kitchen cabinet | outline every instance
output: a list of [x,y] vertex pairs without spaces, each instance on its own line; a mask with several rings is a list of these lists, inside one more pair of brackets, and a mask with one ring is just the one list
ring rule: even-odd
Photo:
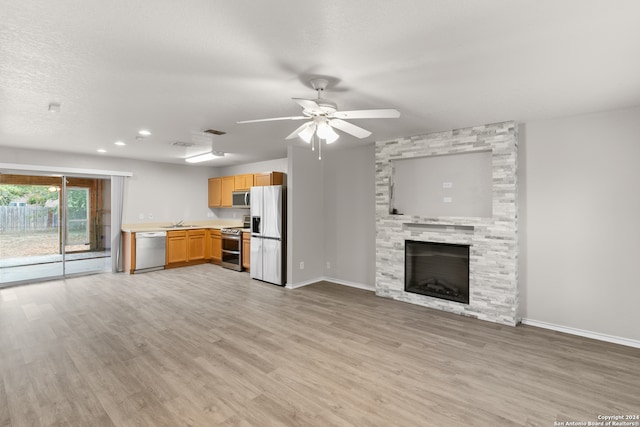
[[233,206],[232,193],[235,191],[249,191],[252,186],[286,185],[286,175],[282,172],[263,172],[265,173],[245,174],[212,178],[208,178],[208,206],[212,208],[229,207]]
[[167,252],[166,261],[167,266],[178,263],[182,263],[187,261],[187,232],[183,230],[176,231],[167,231],[167,243],[166,248]]
[[234,176],[235,191],[244,191],[244,190],[248,191],[254,184],[254,174],[245,174],[239,175]]
[[258,173],[254,174],[254,186],[284,185],[286,185],[285,178],[285,174],[281,172],[265,172],[263,173]]
[[222,178],[210,178],[208,181],[208,207],[222,207]]
[[196,229],[194,230],[187,230],[187,261],[192,261],[205,260],[206,229]]
[[250,271],[250,232],[242,232],[242,266],[246,271]]
[[135,250],[135,233],[131,232],[122,232],[122,247],[123,251],[122,255],[123,265],[123,271],[126,273],[133,274],[135,267],[135,259],[136,255]]
[[167,243],[166,266],[167,268],[185,265],[197,264],[205,262],[206,248],[206,229],[192,229],[190,230],[176,230],[167,232]]
[[221,235],[220,230],[209,230],[208,245],[208,257],[211,263],[217,264],[221,264],[222,254],[222,250]]
[[235,189],[235,176],[227,176],[221,178],[221,207],[232,207],[232,194]]

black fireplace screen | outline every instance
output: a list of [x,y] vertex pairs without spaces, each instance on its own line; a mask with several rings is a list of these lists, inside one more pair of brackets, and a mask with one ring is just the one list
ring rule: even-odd
[[462,303],[469,304],[469,245],[462,245],[405,240],[405,291]]

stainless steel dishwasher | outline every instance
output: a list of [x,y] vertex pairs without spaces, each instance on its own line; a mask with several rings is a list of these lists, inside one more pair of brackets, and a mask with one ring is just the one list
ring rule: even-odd
[[160,231],[158,232],[137,232],[135,235],[135,248],[136,252],[135,257],[135,268],[134,272],[146,272],[160,269],[164,269],[166,257],[166,232]]

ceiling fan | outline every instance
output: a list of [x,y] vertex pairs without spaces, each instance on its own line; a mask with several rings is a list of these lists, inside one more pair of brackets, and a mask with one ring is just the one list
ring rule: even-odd
[[328,79],[317,78],[310,81],[311,86],[317,91],[317,99],[291,98],[304,109],[301,116],[296,116],[240,121],[236,123],[251,123],[284,120],[308,120],[285,138],[290,139],[298,137],[311,144],[312,150],[315,150],[315,143],[318,139],[319,160],[321,158],[321,145],[323,140],[327,145],[335,142],[339,137],[334,128],[359,138],[367,138],[372,132],[343,120],[385,118],[398,118],[401,114],[395,109],[378,109],[343,111],[338,111],[337,105],[334,101],[321,97],[328,84]]

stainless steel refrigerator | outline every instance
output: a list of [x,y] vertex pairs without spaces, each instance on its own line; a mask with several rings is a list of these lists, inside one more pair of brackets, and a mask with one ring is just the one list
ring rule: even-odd
[[278,185],[276,186],[260,186],[251,188],[250,203],[251,222],[250,265],[250,276],[256,279],[282,286],[286,284],[285,216],[286,200],[284,186]]

